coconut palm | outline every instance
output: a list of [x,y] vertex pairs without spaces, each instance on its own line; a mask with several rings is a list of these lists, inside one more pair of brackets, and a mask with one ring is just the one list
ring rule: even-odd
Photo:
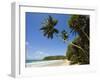
[[58,21],[51,16],[50,15],[47,19],[46,21],[45,19],[45,23],[44,21],[42,28],[39,29],[42,30],[44,34],[44,36],[45,36],[52,39],[55,33],[56,34],[60,32],[54,27],[57,25]]
[[62,38],[65,43],[68,38],[68,34],[67,31],[63,30],[61,33],[61,38]]
[[88,30],[89,26],[89,16],[87,15],[73,15],[69,21],[69,26],[72,30],[73,32],[77,32],[80,36],[81,37],[87,38],[89,41],[89,28]]

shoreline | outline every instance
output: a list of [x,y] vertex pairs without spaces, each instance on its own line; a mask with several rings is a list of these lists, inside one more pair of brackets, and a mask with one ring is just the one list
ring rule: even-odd
[[66,59],[62,60],[55,60],[45,61],[37,62],[27,63],[25,64],[27,68],[28,67],[44,67],[49,66],[47,67],[52,66],[66,66],[70,65],[70,61]]

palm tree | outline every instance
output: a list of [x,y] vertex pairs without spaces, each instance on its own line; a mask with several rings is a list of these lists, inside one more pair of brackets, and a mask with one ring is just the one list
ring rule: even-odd
[[57,25],[58,21],[51,16],[50,15],[47,19],[46,21],[45,19],[45,23],[44,21],[42,28],[39,29],[42,30],[44,34],[44,36],[48,36],[47,37],[52,39],[54,34],[56,34],[60,32],[54,27]]
[[[89,16],[87,15],[73,15],[69,21],[69,25],[73,32],[77,32],[82,38],[84,35],[86,39],[89,40],[89,33],[89,29],[88,29],[89,27]],[[84,30],[87,29],[88,31],[86,31]]]
[[67,31],[63,30],[61,33],[61,38],[63,39],[64,43],[65,43],[68,38],[68,34]]

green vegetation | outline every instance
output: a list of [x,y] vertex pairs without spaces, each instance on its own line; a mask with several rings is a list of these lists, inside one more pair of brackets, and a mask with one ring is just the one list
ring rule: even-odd
[[[69,44],[68,49],[66,53],[67,59],[71,61],[71,64],[79,63],[80,64],[89,64],[89,58],[87,56],[86,54],[85,56],[86,52],[85,54],[84,50],[77,48],[79,47],[74,46],[71,44]],[[76,44],[78,46],[82,46],[80,44],[81,42],[80,37],[76,37],[73,41],[72,43]]]
[[53,38],[53,34],[59,33],[59,31],[55,28],[53,27],[59,22],[55,19],[52,18],[54,17],[49,16],[45,22],[43,23],[43,27],[39,30],[42,30],[44,34],[42,34],[48,38],[52,38],[51,39]]
[[71,30],[68,34],[67,30],[64,29],[63,31],[59,32],[59,30],[55,28],[55,26],[58,22],[57,20],[50,16],[47,18],[46,22],[45,22],[40,30],[42,30],[45,37],[46,36],[49,40],[49,38],[53,39],[55,33],[56,35],[56,36],[61,38],[64,42],[65,43],[66,43],[68,38],[69,38],[70,34],[78,34],[78,36],[76,36],[76,38],[69,44],[68,49],[66,53],[66,56],[49,56],[44,58],[44,60],[49,60],[53,59],[51,60],[60,59],[66,59],[66,58],[71,61],[71,64],[77,64],[75,63],[84,64],[88,64],[90,63],[89,58],[89,41],[90,43],[89,36],[89,25],[90,27],[89,20],[90,22],[89,17],[88,15],[72,15],[68,23]]
[[44,60],[57,60],[66,59],[66,56],[48,56],[43,59]]
[[77,32],[79,36],[74,39],[70,45],[69,43],[68,49],[68,53],[67,51],[66,55],[69,61],[70,60],[71,60],[73,65],[73,63],[88,64],[89,64],[89,16],[87,15],[73,15],[69,21],[69,25],[72,30],[74,33]]

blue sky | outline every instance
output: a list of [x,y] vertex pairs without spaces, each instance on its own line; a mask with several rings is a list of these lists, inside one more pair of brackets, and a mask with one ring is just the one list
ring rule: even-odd
[[[58,20],[58,24],[54,27],[56,28],[60,31],[62,31],[64,29],[69,32],[70,30],[68,24],[69,23],[67,23],[71,16],[72,15],[62,14],[58,14],[44,13],[40,13],[26,12],[25,17],[26,15],[26,60],[38,60],[42,59],[46,56],[50,56],[61,55],[65,55],[66,53],[68,44],[64,43],[60,38],[54,37],[53,39],[49,39],[46,37],[44,37],[42,31],[40,31],[40,29],[42,26],[43,21],[49,16],[49,15]],[[69,39],[69,42],[73,40],[76,37],[73,35],[71,35]]]

